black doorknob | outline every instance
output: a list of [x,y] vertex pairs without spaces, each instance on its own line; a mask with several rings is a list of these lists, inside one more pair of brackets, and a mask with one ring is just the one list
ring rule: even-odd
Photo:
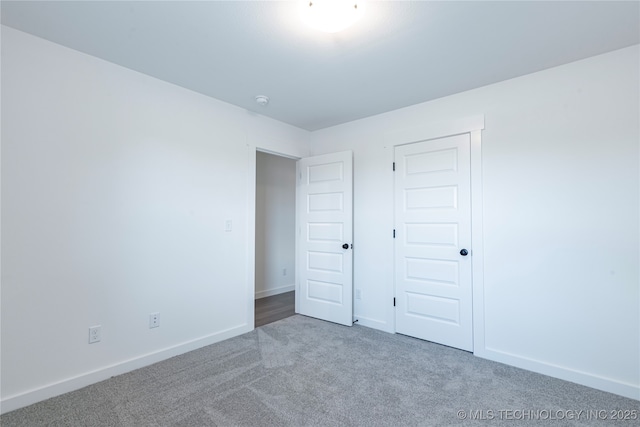
[[460,255],[465,256],[469,255],[468,254],[468,253],[467,249],[463,249],[460,251]]
[[342,245],[343,250],[344,249],[348,249],[349,247],[350,246],[346,243]]

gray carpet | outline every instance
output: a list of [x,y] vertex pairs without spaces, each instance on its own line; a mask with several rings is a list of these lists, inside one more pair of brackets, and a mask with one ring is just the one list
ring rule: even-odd
[[[349,328],[297,315],[259,328],[250,333],[203,348],[1,416],[0,423],[3,427],[16,426],[378,426],[527,425],[577,426],[592,425],[612,425],[612,421],[599,419],[604,413],[579,414],[571,411],[606,410],[608,418],[611,410],[640,411],[640,402],[475,357],[469,353],[399,335],[390,334],[359,326]],[[640,425],[636,420],[615,424]],[[459,419],[458,411],[465,411],[466,420]]]

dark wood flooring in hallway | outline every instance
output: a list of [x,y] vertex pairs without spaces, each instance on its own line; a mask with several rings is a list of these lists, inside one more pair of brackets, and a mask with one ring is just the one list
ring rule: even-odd
[[295,292],[293,291],[288,292],[255,300],[255,327],[262,326],[291,316],[295,314]]

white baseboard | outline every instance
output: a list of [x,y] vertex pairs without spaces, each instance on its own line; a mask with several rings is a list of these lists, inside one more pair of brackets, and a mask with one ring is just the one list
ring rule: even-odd
[[293,291],[295,290],[295,285],[293,284],[292,284],[280,287],[261,291],[255,292],[255,299],[258,299],[283,293]]
[[32,390],[5,398],[0,401],[0,414],[8,412],[66,393],[77,390],[92,384],[108,379],[113,376],[120,375],[170,358],[212,344],[249,332],[254,329],[252,325],[244,324],[203,337],[150,353],[112,365],[108,366]]
[[615,380],[581,371],[574,370],[566,367],[556,365],[494,349],[487,348],[474,351],[474,354],[479,357],[513,366],[575,383],[636,400],[640,400],[640,386]]

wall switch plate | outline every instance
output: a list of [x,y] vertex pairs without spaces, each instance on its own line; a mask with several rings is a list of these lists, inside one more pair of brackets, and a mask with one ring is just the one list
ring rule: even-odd
[[355,294],[355,298],[359,300],[363,297],[362,296],[361,289],[356,289]]
[[232,231],[232,220],[226,220],[225,223],[225,231],[228,232]]
[[156,328],[160,326],[159,321],[159,312],[155,313],[151,313],[149,316],[149,328]]
[[101,341],[101,325],[97,325],[95,326],[89,327],[89,344],[95,343]]
[[284,267],[282,272],[283,276],[286,276],[287,274],[287,269],[285,268]]

